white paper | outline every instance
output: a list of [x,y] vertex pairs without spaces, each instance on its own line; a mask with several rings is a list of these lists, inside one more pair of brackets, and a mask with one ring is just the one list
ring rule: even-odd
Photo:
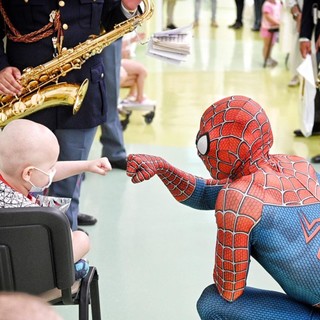
[[183,61],[186,61],[187,57],[191,52],[191,41],[192,37],[191,32],[192,28],[192,24],[190,25],[170,30],[167,30],[155,33],[153,35],[148,42],[147,55],[160,59],[164,61],[173,63],[177,64]]
[[313,59],[311,55],[309,54],[308,54],[301,64],[298,66],[297,71],[304,79],[314,87],[316,87],[316,81],[315,76]]

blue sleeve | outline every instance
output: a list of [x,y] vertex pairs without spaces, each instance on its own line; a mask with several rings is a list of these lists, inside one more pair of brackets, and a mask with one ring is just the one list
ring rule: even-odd
[[192,195],[186,200],[182,202],[181,203],[190,207],[201,210],[214,210],[215,208],[216,201],[219,193],[223,186],[219,185],[207,185],[203,179],[197,178],[196,181],[196,186],[194,191]]

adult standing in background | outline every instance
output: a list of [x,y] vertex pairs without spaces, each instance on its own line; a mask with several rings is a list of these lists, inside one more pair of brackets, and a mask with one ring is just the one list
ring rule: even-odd
[[[216,21],[216,20],[217,0],[211,0],[211,27],[218,27],[218,25]],[[201,1],[203,0],[195,0],[194,17],[194,26],[198,26],[199,24],[199,18],[201,6]]]
[[[1,0],[2,7],[0,20],[1,28],[0,32],[1,38],[7,37],[6,49],[1,41],[0,54],[0,94],[9,95],[17,95],[21,93],[22,87],[19,82],[22,70],[29,66],[34,67],[52,60],[53,55],[63,47],[72,48],[85,41],[92,35],[100,35],[100,27],[102,23],[106,31],[112,30],[115,24],[119,23],[135,15],[140,0],[90,1],[81,2],[76,0],[60,1],[44,0],[40,2],[12,0]],[[70,83],[81,84],[85,79],[89,79],[89,87],[81,107],[77,114],[73,116],[71,108],[63,106],[45,109],[32,114],[27,118],[44,125],[53,131],[59,141],[60,149],[59,160],[85,160],[88,156],[96,131],[97,127],[106,121],[107,104],[105,82],[104,78],[106,71],[104,67],[102,55],[98,54],[92,57],[78,70],[73,70],[60,80]],[[80,188],[82,177],[78,175],[53,184],[49,191],[49,195],[53,196],[73,198],[67,214],[73,230],[77,229],[79,209]],[[92,224],[93,217],[85,215],[81,224]],[[54,47],[54,38],[58,38],[58,47]],[[44,26],[48,27],[46,32],[42,32]]]
[[236,8],[236,20],[234,24],[228,26],[229,28],[236,29],[241,29],[243,26],[243,14],[245,2],[244,0],[235,0]]
[[[316,1],[309,0],[305,0],[303,6],[301,20],[300,39],[299,37],[300,45],[300,50],[302,58],[306,58],[307,54],[311,54],[311,42],[314,34],[315,47],[316,53],[317,65],[319,65],[320,59],[320,51],[319,53],[320,41],[319,37],[320,33],[319,12],[320,6],[320,0]],[[313,128],[312,135],[320,135],[320,96],[319,89],[317,89],[315,99],[314,105],[315,109],[314,124]],[[311,162],[316,163],[320,163],[320,155],[317,155],[311,158]],[[302,136],[301,130],[295,130],[294,132],[296,136]],[[319,66],[318,69],[319,72]]]
[[120,86],[120,71],[121,61],[122,39],[120,39],[105,48],[103,52],[105,68],[107,70],[105,78],[107,91],[106,92],[106,97],[108,106],[107,113],[107,121],[101,125],[101,132],[100,141],[102,144],[102,156],[108,158],[113,168],[124,170],[126,170],[127,164],[122,127],[119,119],[118,108],[118,102]]
[[177,0],[165,0],[166,4],[166,15],[167,13],[166,22],[166,28],[169,29],[173,29],[177,28],[175,24],[174,23],[174,12]]
[[291,23],[292,21],[291,30],[291,49],[289,55],[289,67],[291,74],[291,79],[288,85],[289,87],[293,87],[299,85],[300,81],[299,80],[299,76],[297,70],[298,66],[302,63],[302,58],[300,52],[299,45],[300,45],[299,41],[299,37],[301,25],[301,15],[303,4],[303,0],[289,0],[288,5],[290,12],[292,16]]
[[254,24],[251,30],[254,31],[260,31],[262,15],[262,6],[264,2],[264,0],[254,0]]

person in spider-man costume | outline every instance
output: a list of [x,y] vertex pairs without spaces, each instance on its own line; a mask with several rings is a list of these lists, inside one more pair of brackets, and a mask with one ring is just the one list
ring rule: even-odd
[[[320,274],[320,194],[319,175],[310,163],[301,157],[279,154],[271,155],[269,151],[273,143],[273,136],[269,120],[262,107],[250,98],[242,96],[231,96],[216,102],[205,111],[200,122],[200,128],[196,138],[197,152],[213,179],[205,179],[179,170],[160,157],[141,154],[133,154],[128,156],[127,175],[131,177],[133,183],[138,183],[149,179],[155,175],[159,177],[177,201],[188,206],[202,210],[215,210],[217,233],[215,263],[213,275],[214,283],[205,289],[198,301],[197,308],[201,319],[207,320],[211,319],[254,320],[260,319],[285,320],[320,319]],[[285,293],[246,287],[250,261],[250,256],[254,257],[263,267],[280,285]]]

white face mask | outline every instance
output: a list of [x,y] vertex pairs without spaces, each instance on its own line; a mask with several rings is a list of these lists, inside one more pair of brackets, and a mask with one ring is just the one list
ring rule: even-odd
[[54,169],[49,172],[51,173],[47,173],[42,170],[35,167],[32,168],[36,170],[37,170],[42,173],[48,176],[49,178],[49,179],[48,183],[44,186],[42,187],[38,187],[34,185],[31,181],[31,180],[28,181],[32,186],[29,192],[33,193],[37,193],[42,192],[50,186],[52,182],[54,176],[56,172],[56,170]]

